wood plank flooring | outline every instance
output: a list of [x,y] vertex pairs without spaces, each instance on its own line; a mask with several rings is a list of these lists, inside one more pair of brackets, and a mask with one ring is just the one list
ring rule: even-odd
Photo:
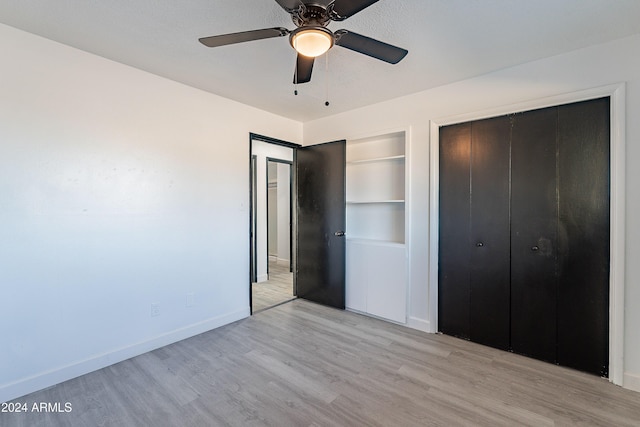
[[254,313],[290,300],[294,298],[293,291],[293,273],[290,272],[288,266],[283,265],[276,262],[269,261],[269,280],[262,282],[252,284],[252,301]]
[[49,414],[0,414],[0,426],[408,426],[587,426],[640,426],[640,394],[613,385],[604,379],[443,335],[428,334],[353,313],[328,308],[299,299],[259,313],[251,317],[21,398],[18,402],[70,402],[73,412]]

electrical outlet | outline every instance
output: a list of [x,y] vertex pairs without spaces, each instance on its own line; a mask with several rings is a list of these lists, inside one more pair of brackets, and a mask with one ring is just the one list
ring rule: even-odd
[[160,314],[160,307],[159,303],[151,303],[151,315],[152,317],[159,316]]
[[193,293],[187,293],[186,296],[186,306],[187,308],[192,307],[195,305],[195,294]]

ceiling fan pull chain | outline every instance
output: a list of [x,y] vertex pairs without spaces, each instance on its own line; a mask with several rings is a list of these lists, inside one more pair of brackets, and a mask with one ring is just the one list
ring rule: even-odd
[[296,55],[296,61],[294,71],[294,95],[297,96],[298,94],[297,86],[298,84],[298,60]]
[[326,100],[324,105],[328,107],[330,105],[329,100],[329,52],[328,50],[325,54],[325,98]]
[[[297,85],[298,87],[298,57],[296,54],[296,59],[294,67],[294,82],[293,80],[294,86],[294,95],[297,96],[298,94]],[[296,47],[297,43],[298,42],[294,41],[294,50]]]

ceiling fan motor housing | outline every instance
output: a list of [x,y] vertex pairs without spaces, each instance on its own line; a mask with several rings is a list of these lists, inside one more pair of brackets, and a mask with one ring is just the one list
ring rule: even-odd
[[291,16],[294,23],[297,27],[314,26],[325,27],[331,20],[330,12],[324,6],[313,4],[302,4],[296,9],[291,12]]

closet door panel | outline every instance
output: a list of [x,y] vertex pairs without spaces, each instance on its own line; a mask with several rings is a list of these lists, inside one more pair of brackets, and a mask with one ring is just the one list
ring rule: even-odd
[[610,162],[609,97],[559,107],[559,214],[561,235],[559,256],[558,325],[558,363],[567,366],[601,375],[607,375],[608,363],[610,227],[609,229]]
[[510,166],[510,134],[511,128],[508,116],[477,121],[472,124],[471,171],[470,282],[470,326],[471,340],[483,344],[503,349],[510,349],[510,247],[509,224],[510,200],[509,188]]
[[511,268],[511,308],[512,348],[515,352],[552,362],[556,362],[557,289],[556,266],[557,242],[557,186],[556,145],[557,111],[554,107],[513,115],[512,155]]
[[470,205],[469,201],[470,189],[470,174],[469,169],[471,142],[471,124],[461,124],[440,128],[440,163],[439,214],[439,305],[438,322],[439,330],[447,334],[469,339],[469,282],[470,258],[469,241]]

